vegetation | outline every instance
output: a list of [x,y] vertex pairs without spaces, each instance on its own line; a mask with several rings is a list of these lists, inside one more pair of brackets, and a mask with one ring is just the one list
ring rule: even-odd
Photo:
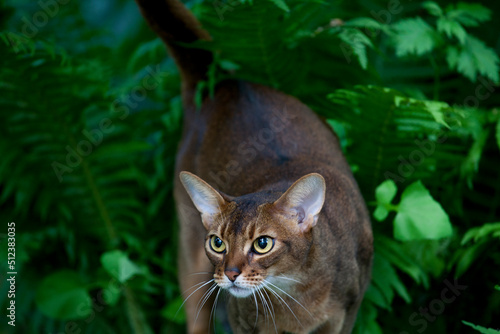
[[[187,3],[214,37],[212,43],[199,43],[216,54],[209,80],[199,88],[210,90],[216,82],[231,76],[271,85],[297,97],[327,119],[338,135],[373,216],[376,250],[373,279],[360,312],[355,333],[500,333],[500,167],[499,20],[500,4],[496,2],[469,3],[391,0],[351,1],[246,0],[196,1]],[[4,315],[3,323],[11,333],[183,333],[185,319],[179,308],[183,301],[176,279],[177,222],[172,195],[173,169],[182,116],[178,73],[162,44],[145,25],[133,1],[0,0],[0,153],[0,170],[1,272],[3,283],[7,272],[7,221],[16,223],[16,327],[9,326]],[[1,284],[0,303],[4,311],[9,305],[8,284]]]

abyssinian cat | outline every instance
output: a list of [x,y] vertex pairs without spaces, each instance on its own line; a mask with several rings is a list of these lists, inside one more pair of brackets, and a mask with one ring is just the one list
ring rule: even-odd
[[186,43],[212,39],[196,19],[178,0],[136,0],[149,24],[164,41],[178,65],[182,80],[182,93],[185,112],[182,138],[177,155],[176,170],[180,176],[175,185],[175,195],[180,221],[178,269],[181,288],[190,296],[185,303],[189,333],[208,334],[211,330],[211,314],[221,291],[227,293],[227,314],[233,333],[351,333],[364,292],[369,284],[373,249],[371,226],[363,199],[333,132],[315,113],[295,98],[265,86],[234,80],[223,81],[217,85],[213,98],[205,97],[199,111],[195,107],[194,96],[197,83],[206,78],[207,68],[212,61],[212,53],[201,49],[186,47]]

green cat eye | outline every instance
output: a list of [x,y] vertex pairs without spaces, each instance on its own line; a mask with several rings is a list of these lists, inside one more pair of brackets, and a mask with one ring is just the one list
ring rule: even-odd
[[267,253],[272,249],[274,245],[274,241],[275,240],[270,237],[264,236],[256,239],[253,244],[253,248],[255,252],[259,254],[263,254]]
[[218,237],[214,235],[213,235],[210,240],[210,246],[212,250],[218,253],[222,253],[225,251],[226,247],[224,242]]

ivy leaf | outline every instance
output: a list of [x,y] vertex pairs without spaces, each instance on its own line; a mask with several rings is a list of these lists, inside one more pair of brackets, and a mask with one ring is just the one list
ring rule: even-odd
[[435,32],[432,27],[421,18],[417,17],[415,18],[405,19],[398,22],[392,26],[396,33],[393,37],[396,50],[396,56],[401,57],[410,54],[422,55],[433,50],[435,46],[436,37]]
[[466,325],[471,327],[477,331],[484,334],[500,334],[500,331],[490,328],[483,327],[478,325],[475,325],[471,323],[464,321],[461,322]]
[[395,196],[397,192],[397,187],[394,181],[389,179],[382,183],[376,188],[375,195],[377,202],[377,207],[374,213],[374,217],[379,221],[384,221],[389,213],[388,205],[389,206]]
[[437,21],[437,28],[438,32],[444,32],[450,39],[454,36],[459,40],[460,44],[464,45],[467,35],[465,30],[460,23],[447,17],[440,17]]
[[63,270],[48,276],[43,280],[37,290],[35,301],[40,311],[49,317],[62,320],[81,319],[88,317],[92,311],[92,301],[85,286],[76,272],[67,270]]
[[383,204],[390,204],[394,198],[397,192],[397,187],[394,181],[390,179],[389,179],[380,184],[376,189],[375,196],[378,203]]
[[452,227],[448,216],[439,203],[434,200],[428,191],[419,180],[406,188],[402,195],[401,200],[397,210],[398,212],[394,221],[394,237],[398,240],[404,241],[426,239],[438,239],[450,236],[452,232]]
[[368,60],[367,58],[366,47],[374,48],[371,40],[367,36],[357,29],[347,28],[342,30],[340,34],[338,35],[340,39],[352,48],[352,50],[357,57],[360,64],[363,69],[366,69]]
[[440,6],[436,3],[432,1],[427,1],[423,3],[422,2],[422,7],[426,9],[431,15],[438,16],[442,16],[443,14],[443,12]]
[[143,272],[136,264],[131,261],[125,253],[119,250],[114,250],[104,253],[101,257],[101,262],[105,270],[112,276],[122,283],[126,281],[131,277],[136,274],[142,274]]

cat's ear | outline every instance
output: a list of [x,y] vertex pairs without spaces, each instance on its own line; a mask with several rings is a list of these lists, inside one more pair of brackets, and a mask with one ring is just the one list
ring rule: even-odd
[[326,185],[323,177],[319,174],[315,173],[311,173],[297,180],[278,200],[274,202],[274,206],[286,214],[291,216],[298,217],[299,221],[299,226],[302,232],[307,232],[316,225],[319,214],[323,206],[325,198]]
[[193,202],[195,206],[202,215],[203,222],[206,226],[207,222],[204,218],[208,218],[213,215],[220,212],[225,204],[227,203],[218,191],[216,190],[206,182],[197,176],[191,173],[184,171],[180,173],[180,180]]

